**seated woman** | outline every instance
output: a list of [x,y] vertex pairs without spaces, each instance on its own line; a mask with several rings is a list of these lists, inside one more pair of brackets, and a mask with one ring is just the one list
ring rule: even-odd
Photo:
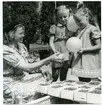
[[[31,88],[33,88],[31,89],[35,91],[35,85],[37,84],[32,84],[34,80],[30,79],[32,80],[31,83],[24,83],[24,78],[27,78],[25,79],[29,78],[28,79],[31,77],[28,76],[26,77],[24,73],[24,72],[28,72],[29,73],[33,71],[37,72],[35,71],[39,70],[36,68],[39,68],[45,64],[50,63],[50,61],[57,60],[59,60],[59,54],[55,54],[50,56],[49,57],[37,62],[31,63],[28,58],[29,58],[29,55],[27,49],[23,43],[22,44],[25,30],[24,26],[21,24],[19,24],[15,25],[15,24],[11,26],[5,30],[4,29],[5,33],[5,34],[8,40],[6,42],[3,46],[3,54],[4,68],[3,72],[4,80],[4,84],[8,85],[15,94],[21,94],[26,95],[24,94],[29,94],[31,95],[31,93],[34,94],[34,92],[30,92],[28,91],[28,93],[26,88],[28,88],[28,89],[29,90],[29,88]],[[42,75],[37,74],[35,73],[31,78],[34,76],[38,76],[39,75],[39,81],[41,81],[42,77]],[[24,93],[25,88],[26,89],[26,90]],[[21,83],[22,85],[18,84]],[[42,70],[41,72],[43,72]],[[19,85],[16,85],[17,84]]]

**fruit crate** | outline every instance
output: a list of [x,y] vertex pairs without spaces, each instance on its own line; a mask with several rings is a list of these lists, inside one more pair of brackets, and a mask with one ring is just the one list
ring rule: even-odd
[[[95,90],[96,87],[98,90],[101,91],[101,88],[98,87],[100,86],[100,82],[97,81],[91,81],[91,82],[85,84],[86,84],[79,87],[79,89],[74,93],[74,99],[75,101],[85,102],[85,103],[90,103],[91,102],[94,103],[95,101],[97,101],[97,98],[94,98],[94,97],[92,98],[92,96],[91,95],[95,95],[95,97],[97,97],[97,96],[100,97],[101,96],[94,93],[95,94],[91,93],[93,90]],[[91,100],[94,100],[94,101],[90,101],[90,98]],[[99,104],[100,102],[98,102]],[[99,101],[99,100],[98,100]]]
[[[45,92],[47,94],[51,96],[60,98],[65,99],[71,100],[79,102],[92,103],[102,103],[100,102],[101,98],[100,100],[101,94],[101,85],[99,81],[92,81],[88,83],[79,81],[74,81],[69,80],[61,82],[56,82],[51,84],[48,86],[44,86],[43,87],[43,88],[39,87],[43,90],[41,90],[43,94]],[[98,93],[95,93],[96,90]],[[45,91],[44,89],[44,87],[45,87]]]
[[89,88],[80,88],[75,92],[74,93],[74,100],[77,101],[82,102],[86,102],[87,100],[87,93],[89,90]]
[[74,86],[69,87],[71,86],[64,88],[61,92],[61,98],[73,100],[73,98],[74,92],[79,88]]
[[87,103],[101,103],[101,93],[102,95],[101,85],[99,85],[99,86],[93,89],[87,93]]
[[49,87],[48,92],[48,94],[52,96],[59,97],[60,99],[61,95],[61,91],[65,88],[67,87],[65,86],[64,86],[61,84],[54,84],[56,85],[51,85],[53,86]]
[[48,93],[48,88],[52,85],[50,84],[40,84],[37,89],[37,93],[38,92],[46,94]]

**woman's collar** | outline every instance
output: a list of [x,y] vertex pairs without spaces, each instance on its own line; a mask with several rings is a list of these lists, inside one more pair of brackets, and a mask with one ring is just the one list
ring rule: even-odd
[[18,51],[19,49],[19,43],[12,43],[8,45],[10,46],[8,47],[10,47]]

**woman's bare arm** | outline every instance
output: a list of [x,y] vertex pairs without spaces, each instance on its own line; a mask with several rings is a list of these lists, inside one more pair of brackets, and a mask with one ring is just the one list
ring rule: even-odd
[[18,64],[18,68],[19,68],[27,72],[35,71],[33,70],[36,69],[48,63],[51,63],[49,62],[55,60],[60,59],[56,56],[59,54],[55,53],[57,54],[54,54],[49,57],[37,62],[32,63],[20,62],[19,66]]

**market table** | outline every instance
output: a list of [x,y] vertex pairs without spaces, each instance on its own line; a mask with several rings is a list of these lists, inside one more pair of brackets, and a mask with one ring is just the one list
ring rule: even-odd
[[60,98],[65,99],[76,101],[86,103],[101,103],[101,86],[102,86],[100,81],[92,81],[88,83],[79,81],[67,80],[66,81],[60,82],[54,82],[50,84],[49,83],[39,84],[38,88],[37,89],[38,92],[52,96]]

